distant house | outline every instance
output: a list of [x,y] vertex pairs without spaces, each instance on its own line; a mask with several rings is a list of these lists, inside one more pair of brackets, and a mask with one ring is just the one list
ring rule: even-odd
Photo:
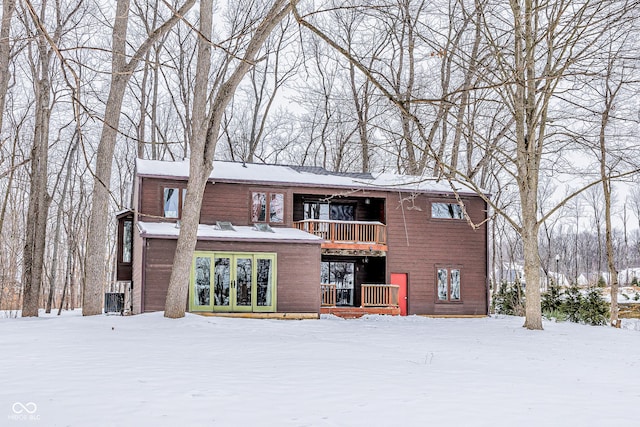
[[[448,185],[408,176],[359,173],[332,173],[321,168],[240,163],[217,161],[205,190],[195,251],[189,281],[188,310],[192,312],[255,313],[334,313],[340,315],[358,315],[365,313],[444,315],[486,315],[488,311],[487,229],[485,224],[474,230],[464,218],[463,211]],[[188,208],[184,203],[189,166],[188,161],[176,162],[137,160],[132,211],[118,214],[118,280],[130,281],[132,286],[131,304],[133,313],[163,310],[182,213]],[[486,217],[486,203],[470,191],[460,190],[459,197],[473,223],[481,223]]]

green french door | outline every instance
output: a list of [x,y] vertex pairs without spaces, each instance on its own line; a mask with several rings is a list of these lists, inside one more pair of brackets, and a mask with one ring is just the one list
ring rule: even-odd
[[275,302],[276,282],[276,253],[237,253],[215,252],[195,252],[190,283],[189,311],[253,312],[273,312],[276,308]]

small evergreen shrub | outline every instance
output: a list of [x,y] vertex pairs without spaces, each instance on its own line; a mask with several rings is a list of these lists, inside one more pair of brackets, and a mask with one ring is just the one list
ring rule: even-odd
[[631,284],[633,286],[639,286],[639,282],[637,277],[634,276],[632,279]]
[[542,311],[544,316],[549,319],[554,319],[558,321],[568,321],[593,325],[602,325],[607,324],[610,311],[610,304],[603,299],[599,289],[591,289],[584,295],[576,285],[573,285],[561,292],[556,286],[550,286],[548,292],[542,295]]
[[607,284],[603,276],[601,275],[600,274],[597,284],[597,286],[603,288],[604,286],[605,288]]
[[603,325],[607,324],[610,311],[610,304],[602,298],[600,291],[596,289],[590,289],[583,299],[577,314],[578,321],[581,323],[585,323],[591,325]]
[[541,305],[542,311],[545,316],[549,313],[554,312],[560,310],[562,303],[562,294],[560,286],[556,284],[554,280],[551,280],[547,292],[543,293],[541,297]]
[[497,291],[492,300],[492,311],[497,314],[523,316],[525,312],[524,303],[524,292],[522,284],[518,282],[511,284],[503,281],[499,286]]
[[567,321],[568,319],[567,315],[563,310],[559,309],[553,309],[555,310],[548,311],[544,311],[543,314],[544,317],[550,320],[561,321]]
[[564,292],[564,296],[563,300],[562,309],[566,314],[569,321],[574,322],[579,322],[578,312],[582,303],[582,295],[579,288],[575,285],[568,287]]

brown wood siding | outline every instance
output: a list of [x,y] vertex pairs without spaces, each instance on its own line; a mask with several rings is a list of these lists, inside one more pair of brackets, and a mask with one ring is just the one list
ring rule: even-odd
[[141,288],[142,290],[143,266],[143,258],[144,240],[139,235],[134,226],[133,239],[133,258],[132,281],[133,286],[132,297],[133,313],[138,314],[142,312],[142,295]]
[[[302,218],[301,195],[323,198],[330,197],[354,200],[358,203],[356,217],[360,220],[372,220],[380,218],[387,226],[388,248],[386,266],[386,281],[390,282],[390,273],[408,273],[408,310],[410,314],[477,315],[487,314],[487,255],[486,224],[474,231],[465,220],[431,219],[431,201],[457,203],[451,195],[401,193],[393,191],[351,191],[347,189],[319,188],[289,185],[254,185],[217,182],[207,184],[201,214],[201,223],[213,224],[217,221],[229,221],[237,225],[250,225],[250,200],[252,191],[279,192],[285,194],[284,223],[271,226],[292,226],[293,222]],[[141,213],[153,216],[146,220],[158,221],[162,214],[162,196],[164,187],[184,188],[187,181],[144,177],[140,188],[139,208]],[[436,266],[450,267],[455,266],[461,268],[461,303],[441,303],[436,301]],[[462,196],[467,209],[474,222],[479,223],[485,218],[485,203],[477,196]],[[294,297],[295,289],[278,296],[278,310],[294,311],[302,297]],[[286,274],[278,286],[289,286],[288,283],[298,283],[300,274],[287,273],[287,269],[296,267],[279,259],[278,265]],[[310,266],[304,266],[305,281],[318,285],[320,254],[313,260],[309,259],[317,273],[310,274]],[[144,309],[163,309],[165,291],[160,290],[158,295],[149,294],[152,302]],[[160,261],[155,254],[146,264],[147,273],[157,276],[168,273],[167,267],[151,272]],[[241,242],[236,243],[236,249],[216,249],[225,246],[218,242],[215,250],[246,250]],[[298,250],[316,253],[314,245],[300,245]],[[370,205],[363,204],[366,197],[371,199]],[[152,280],[168,280],[168,276]],[[162,262],[166,263],[168,255],[164,255]],[[308,259],[301,253],[294,254]],[[405,199],[401,206],[401,197]],[[308,291],[299,291],[306,295]]]
[[177,219],[169,218],[164,218],[163,202],[164,192],[164,188],[178,188],[180,192],[187,187],[187,180],[167,179],[162,179],[142,177],[140,179],[141,183],[137,197],[138,206],[139,220],[146,221],[160,222],[165,221],[173,222]]
[[[252,225],[250,213],[251,203],[251,196],[253,192],[284,193],[284,223],[271,223],[272,226],[292,226],[290,210],[292,205],[293,192],[292,188],[275,187],[221,183],[213,183],[209,182],[206,186],[201,211],[200,222],[204,224],[214,224],[218,221],[229,221],[236,225]],[[165,219],[162,204],[164,188],[186,188],[186,181],[144,177],[139,206],[142,221],[175,221],[175,219]]]
[[[208,241],[198,241],[196,250],[203,251],[238,252],[268,252],[277,254],[277,286],[276,290],[277,298],[276,308],[278,312],[304,312],[319,313],[320,307],[320,290],[319,286],[320,268],[320,244],[244,242],[240,241],[232,242]],[[144,311],[160,311],[164,309],[166,295],[176,244],[176,239],[146,239],[145,274],[144,299]]]
[[[420,195],[412,201],[405,201],[402,207],[398,194],[389,198],[387,208],[387,223],[388,253],[387,274],[389,279],[391,273],[408,273],[409,314],[431,314],[468,315],[487,314],[486,265],[486,224],[475,230],[464,220],[444,219],[431,219],[431,202],[441,202],[456,203],[454,198]],[[438,302],[436,294],[436,270],[437,266],[461,268],[461,301],[453,303]],[[474,222],[479,224],[485,217],[485,203],[479,197],[465,197],[464,200],[467,211]]]

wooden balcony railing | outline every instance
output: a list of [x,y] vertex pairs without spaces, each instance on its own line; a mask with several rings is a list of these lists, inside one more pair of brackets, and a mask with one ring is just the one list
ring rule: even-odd
[[387,284],[361,284],[361,299],[363,307],[380,307],[399,306],[399,301],[398,296],[399,286]]
[[355,244],[360,243],[369,244],[386,245],[386,226],[380,222],[362,221],[314,220],[311,219],[295,222],[294,226],[299,229],[321,237],[326,241],[338,243],[348,243]]
[[336,306],[336,284],[321,284],[321,306]]
[[[399,303],[398,292],[400,286],[388,284],[363,284],[361,287],[361,307],[398,307]],[[353,291],[350,289],[337,289],[336,284],[320,284],[321,294],[321,306],[328,307],[333,307],[337,306],[339,302],[336,295],[340,292]],[[341,301],[344,303],[347,301]]]

